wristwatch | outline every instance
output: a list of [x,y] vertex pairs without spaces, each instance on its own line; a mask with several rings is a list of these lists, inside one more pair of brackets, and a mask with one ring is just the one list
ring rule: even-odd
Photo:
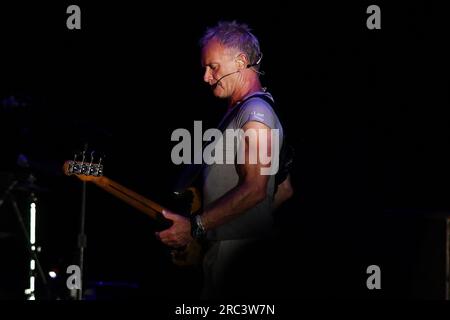
[[200,215],[195,215],[190,218],[191,228],[191,234],[194,239],[199,239],[204,237],[206,233],[206,231],[202,223]]

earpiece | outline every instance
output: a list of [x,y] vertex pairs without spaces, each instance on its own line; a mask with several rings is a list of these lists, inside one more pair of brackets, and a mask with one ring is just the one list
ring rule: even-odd
[[259,65],[263,57],[263,56],[262,52],[261,52],[258,59],[255,63],[251,64],[249,64],[248,63],[247,68],[253,67]]
[[[212,85],[213,89],[215,89],[218,85],[223,78],[224,80],[224,78],[234,74],[242,72],[240,71],[242,70],[239,70],[232,72],[225,75],[220,78],[213,84]],[[256,63],[252,64],[247,64],[246,68],[248,68],[259,65],[262,59],[262,53],[260,53],[260,55]],[[251,69],[255,72],[261,75],[264,75],[264,72],[256,70],[257,69]],[[238,62],[240,66],[244,65],[244,61],[242,59],[238,59]]]

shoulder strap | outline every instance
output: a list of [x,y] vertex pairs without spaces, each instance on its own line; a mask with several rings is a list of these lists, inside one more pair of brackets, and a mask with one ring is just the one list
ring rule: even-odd
[[273,108],[275,107],[274,104],[273,100],[269,98],[266,94],[256,94],[248,97],[238,103],[230,112],[220,123],[217,128],[221,131],[224,131],[226,128],[234,118],[243,105],[249,100],[255,98],[260,98],[267,102]]

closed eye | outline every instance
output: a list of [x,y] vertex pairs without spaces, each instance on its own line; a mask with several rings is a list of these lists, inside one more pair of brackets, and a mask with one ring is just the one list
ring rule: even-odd
[[209,68],[214,71],[215,70],[217,70],[218,66],[217,64],[212,64],[208,65]]

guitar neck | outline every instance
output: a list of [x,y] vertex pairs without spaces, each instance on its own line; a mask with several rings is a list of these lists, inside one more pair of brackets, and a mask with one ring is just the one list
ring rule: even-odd
[[154,202],[133,191],[110,179],[104,176],[103,176],[91,181],[104,190],[111,194],[130,205],[136,209],[146,214],[153,219],[157,220],[161,222],[167,222],[171,221],[164,218],[161,213],[165,208]]

